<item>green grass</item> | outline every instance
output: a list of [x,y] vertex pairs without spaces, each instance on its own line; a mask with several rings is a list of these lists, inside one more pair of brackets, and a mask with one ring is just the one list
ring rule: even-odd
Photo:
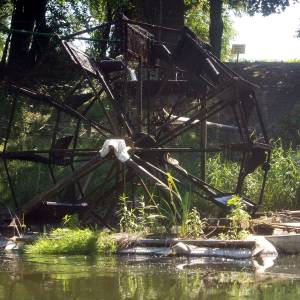
[[64,255],[91,255],[99,253],[104,254],[109,254],[117,252],[117,245],[112,235],[108,233],[104,232],[98,232],[87,228],[85,229],[73,228],[75,229],[63,228],[59,228],[53,230],[49,235],[45,236],[40,236],[33,244],[25,246],[24,250],[23,250],[25,254],[29,254]]
[[[268,178],[265,189],[263,205],[262,210],[271,210],[273,211],[285,209],[299,209],[300,205],[300,151],[296,151],[291,148],[284,149],[279,141],[274,146],[272,153],[271,168],[268,174]],[[208,160],[208,182],[222,190],[232,192],[234,191],[239,170],[239,165],[235,162],[222,160],[221,156],[216,156]],[[245,183],[245,187],[244,192],[246,196],[255,201],[258,199],[263,175],[262,171],[260,168],[253,173],[247,176]]]
[[118,246],[115,240],[113,235],[112,235],[107,232],[103,231],[99,233],[98,234],[96,244],[97,253],[102,254],[112,254],[117,252],[118,248]]

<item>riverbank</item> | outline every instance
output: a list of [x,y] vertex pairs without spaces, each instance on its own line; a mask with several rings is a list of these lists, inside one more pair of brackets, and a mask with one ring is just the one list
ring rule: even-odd
[[[8,238],[0,235],[0,249],[7,252],[16,251],[30,255],[97,255],[106,254],[156,256],[162,257],[173,256],[198,257],[214,257],[234,259],[254,259],[268,256],[268,263],[276,258],[278,254],[300,254],[300,223],[296,223],[300,211],[286,211],[268,216],[264,213],[257,219],[248,220],[246,234],[243,238],[237,239],[240,235],[238,232],[242,230],[245,221],[243,217],[240,221],[244,222],[234,223],[238,220],[231,218],[205,220],[206,226],[209,233],[203,232],[201,237],[185,237],[178,235],[183,230],[175,227],[177,234],[160,233],[150,234],[145,232],[117,233],[106,230],[99,231],[90,228],[74,227],[67,227],[53,228],[47,233],[37,233],[25,234]],[[213,231],[214,237],[207,238]]]
[[64,229],[60,228],[52,231],[49,235],[43,235],[16,237],[9,239],[4,239],[1,244],[3,249],[7,251],[16,250],[20,250],[26,254],[41,254],[45,255],[52,254],[67,255],[82,254],[86,255],[91,254],[114,254],[139,255],[179,256],[219,257],[239,259],[243,259],[265,255],[273,255],[277,256],[277,250],[262,236],[250,236],[245,240],[228,240],[206,239],[188,239],[173,237],[158,237],[152,238],[131,234],[110,234],[106,232],[96,232],[89,229]]

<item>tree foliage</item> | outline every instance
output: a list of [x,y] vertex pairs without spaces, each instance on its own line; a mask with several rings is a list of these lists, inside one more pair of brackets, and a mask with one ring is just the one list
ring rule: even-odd
[[[104,21],[114,19],[118,13],[122,11],[131,18],[138,19],[142,19],[145,14],[145,7],[150,8],[146,3],[151,4],[151,0],[65,0],[0,0],[0,24],[8,27],[10,22],[14,26],[18,23],[13,24],[13,18],[16,13],[16,8],[21,7],[21,11],[26,11],[30,12],[30,22],[26,19],[23,24],[17,26],[22,30],[30,29],[34,31],[42,31],[61,34],[65,34],[74,31],[83,29]],[[214,48],[218,47],[217,56],[222,48],[222,59],[228,59],[230,50],[230,41],[234,35],[234,31],[229,16],[229,12],[233,10],[237,12],[246,12],[252,15],[259,13],[265,16],[274,13],[279,13],[292,3],[298,2],[298,0],[261,0],[257,1],[251,0],[183,0],[185,11],[185,23],[195,31],[199,37],[206,41],[211,42]],[[36,44],[41,42],[41,38],[33,38],[22,41],[25,54],[31,53],[35,58],[36,54]],[[6,35],[0,32],[0,53],[3,51]],[[216,5],[222,5],[222,12],[220,16],[215,16],[216,10]],[[17,42],[17,55],[20,55],[20,48]],[[165,1],[164,4],[169,6],[169,2]],[[14,48],[12,46],[10,52],[13,52]]]
[[[258,13],[264,15],[262,16],[267,16],[274,13],[280,13],[284,11],[290,4],[296,3],[299,1],[297,0],[261,0],[257,1],[251,0],[244,0],[245,4],[244,3],[247,12],[251,15],[257,14]],[[240,1],[234,0],[231,2],[238,2]]]
[[298,2],[298,0],[261,0],[257,1],[251,0],[209,0],[210,10],[210,43],[212,44],[213,50],[218,57],[220,57],[221,50],[222,37],[224,30],[224,23],[223,16],[220,12],[220,8],[224,11],[227,5],[231,9],[235,10],[244,11],[251,15],[258,14],[262,14],[263,16],[267,16],[273,13],[279,13],[283,11],[292,3]]
[[[209,29],[210,25],[209,6],[209,0],[204,0],[196,1],[190,0],[186,2],[186,6],[185,21],[186,25],[192,29],[198,36],[206,42],[210,42],[209,39]],[[222,36],[221,55],[222,60],[229,60],[231,53],[231,41],[234,37],[236,33],[233,26],[230,16],[230,8],[228,5],[224,5],[223,14],[222,13],[224,27]]]
[[[10,1],[8,0],[0,0],[0,8],[1,6],[0,13],[0,25],[8,25],[9,16],[11,16],[12,10],[12,5]],[[0,34],[0,53],[2,53],[5,43],[6,38],[4,34],[1,31]]]

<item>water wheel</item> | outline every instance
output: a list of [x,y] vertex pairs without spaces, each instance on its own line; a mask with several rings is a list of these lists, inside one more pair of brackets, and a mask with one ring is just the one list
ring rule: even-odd
[[[52,217],[60,217],[68,211],[85,211],[85,215],[93,216],[105,224],[114,219],[119,195],[125,193],[137,202],[140,193],[147,197],[154,191],[163,195],[173,193],[166,181],[170,172],[179,188],[188,191],[221,207],[227,207],[227,202],[234,193],[243,196],[243,182],[247,176],[261,166],[265,173],[260,194],[257,199],[242,198],[249,210],[254,211],[262,204],[264,186],[268,169],[271,151],[252,84],[239,76],[218,60],[210,51],[209,45],[201,41],[187,28],[179,30],[135,22],[122,17],[113,23],[104,25],[110,27],[110,34],[114,39],[103,57],[95,58],[90,54],[85,53],[80,41],[103,43],[97,34],[101,26],[70,35],[64,39],[56,38],[53,42],[54,46],[31,73],[29,79],[19,78],[14,82],[6,81],[5,90],[10,109],[5,116],[8,124],[0,157],[6,178],[17,212],[27,215],[34,212],[34,220],[44,221],[44,213],[37,213],[37,209],[42,206],[49,212],[53,208]],[[223,153],[240,164],[234,190],[222,191],[206,181],[206,156],[218,152]],[[158,39],[163,30],[173,35],[174,43]],[[34,184],[29,192],[23,185]],[[19,118],[23,111],[23,119]]]

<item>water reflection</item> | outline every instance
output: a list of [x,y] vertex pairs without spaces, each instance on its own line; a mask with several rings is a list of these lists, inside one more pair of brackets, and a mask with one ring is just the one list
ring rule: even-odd
[[268,273],[260,274],[253,272],[253,263],[249,261],[240,261],[216,259],[157,258],[141,257],[96,257],[74,256],[70,257],[54,256],[34,256],[30,257],[12,256],[1,256],[0,261],[0,299],[37,299],[50,300],[65,299],[188,299],[299,299],[300,291],[300,257],[280,257]]

